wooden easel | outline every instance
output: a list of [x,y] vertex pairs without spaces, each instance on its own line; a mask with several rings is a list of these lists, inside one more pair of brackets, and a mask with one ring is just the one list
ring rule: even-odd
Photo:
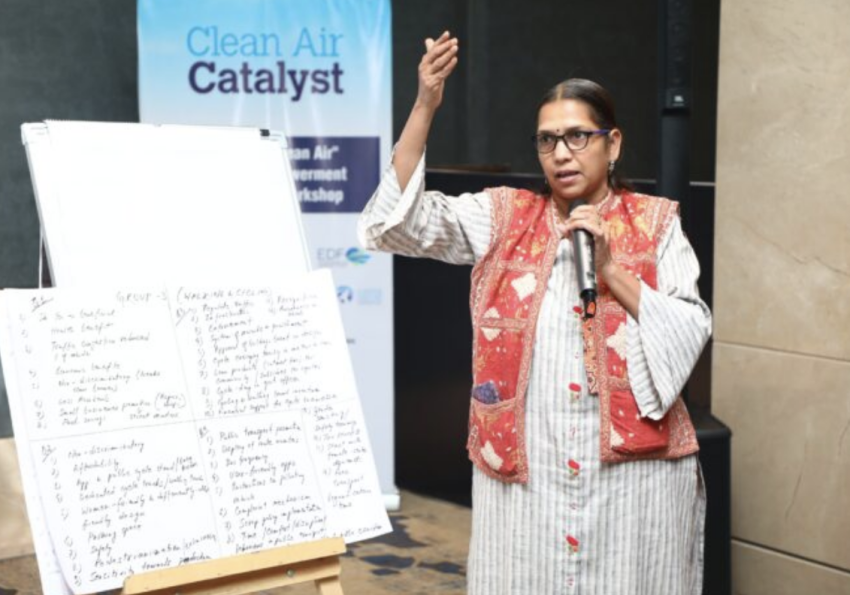
[[346,550],[344,539],[338,537],[190,564],[131,576],[126,579],[120,595],[243,595],[269,589],[314,581],[320,595],[343,595],[340,579],[341,564],[339,558]]

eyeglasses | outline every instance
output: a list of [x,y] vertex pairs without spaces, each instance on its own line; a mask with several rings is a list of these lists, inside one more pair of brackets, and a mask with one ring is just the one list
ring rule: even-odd
[[576,129],[569,131],[562,135],[558,135],[550,133],[539,133],[532,136],[531,139],[536,150],[540,153],[549,153],[555,150],[558,141],[563,141],[571,151],[580,151],[586,148],[591,137],[595,135],[607,135],[611,129],[586,130]]

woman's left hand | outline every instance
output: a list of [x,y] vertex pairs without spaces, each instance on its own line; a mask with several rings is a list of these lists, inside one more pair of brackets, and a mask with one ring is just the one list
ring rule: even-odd
[[606,271],[614,262],[611,257],[609,242],[609,227],[593,205],[583,205],[575,208],[570,214],[569,218],[557,227],[566,238],[574,229],[583,229],[587,231],[593,236],[595,243],[595,260],[596,268],[604,275]]

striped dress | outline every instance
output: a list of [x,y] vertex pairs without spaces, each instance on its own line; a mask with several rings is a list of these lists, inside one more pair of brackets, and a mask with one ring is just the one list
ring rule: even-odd
[[[579,304],[571,241],[561,240],[539,315],[526,402],[526,435],[530,474],[527,485],[501,483],[474,469],[472,527],[467,575],[470,594],[699,595],[702,584],[705,497],[697,455],[671,461],[643,461],[609,464],[599,460],[599,401],[588,394],[582,347],[580,319],[574,308]],[[642,415],[659,419],[674,402],[710,333],[711,317],[696,288],[699,266],[677,218],[660,243],[658,254],[658,290],[642,285],[638,323],[629,316],[625,338],[629,377]],[[402,194],[391,165],[358,222],[359,239],[366,248],[460,264],[474,264],[489,248],[491,225],[490,197],[486,192],[450,197],[424,189],[424,156]]]

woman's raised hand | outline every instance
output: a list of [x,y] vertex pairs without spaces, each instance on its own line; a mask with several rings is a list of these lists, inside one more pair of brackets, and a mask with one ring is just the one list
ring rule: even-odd
[[425,40],[426,52],[421,59],[418,70],[419,76],[417,103],[431,110],[436,110],[442,102],[445,82],[458,63],[458,38],[451,37],[447,30],[435,40],[430,38]]
[[423,155],[433,119],[442,100],[446,80],[457,64],[458,40],[445,31],[437,40],[425,39],[426,52],[419,64],[418,91],[416,100],[396,146],[393,158],[393,164],[400,190],[405,189]]

